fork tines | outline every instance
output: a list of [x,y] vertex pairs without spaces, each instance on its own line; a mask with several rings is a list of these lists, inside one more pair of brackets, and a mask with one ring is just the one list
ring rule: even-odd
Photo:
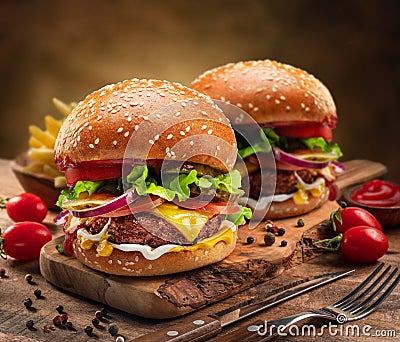
[[[400,274],[392,281],[398,271],[398,267],[397,266],[390,272],[393,266],[389,265],[381,272],[381,270],[384,268],[384,263],[381,263],[356,289],[340,300],[333,304],[333,307],[346,311],[353,315],[361,316],[365,316],[375,309],[376,307],[386,299],[398,284],[400,280]],[[382,273],[378,276],[380,272]]]

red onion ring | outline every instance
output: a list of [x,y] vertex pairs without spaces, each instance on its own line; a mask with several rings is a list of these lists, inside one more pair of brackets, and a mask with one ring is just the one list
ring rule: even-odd
[[330,162],[331,161],[327,161],[321,162],[304,160],[275,147],[273,147],[274,154],[276,159],[280,161],[288,163],[299,167],[315,169],[322,169],[328,166]]
[[68,210],[64,211],[63,211],[56,215],[56,217],[54,217],[53,222],[57,225],[63,225],[67,220],[69,212]]
[[82,218],[87,218],[91,217],[100,216],[116,210],[128,205],[138,198],[138,196],[133,190],[129,190],[129,191],[118,197],[102,205],[93,208],[78,210],[72,210],[68,211],[75,217]]
[[334,168],[334,170],[336,174],[340,174],[344,172],[345,171],[345,167],[342,163],[335,161],[333,161],[331,162]]

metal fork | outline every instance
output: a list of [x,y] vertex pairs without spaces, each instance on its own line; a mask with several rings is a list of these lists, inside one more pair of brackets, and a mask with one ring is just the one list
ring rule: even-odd
[[392,281],[398,271],[398,267],[396,267],[390,272],[392,266],[388,265],[378,277],[378,275],[385,265],[382,262],[360,285],[345,297],[330,305],[317,309],[313,309],[300,313],[275,320],[261,323],[259,320],[254,324],[247,327],[246,331],[240,329],[232,332],[232,340],[230,334],[223,336],[225,341],[237,340],[244,341],[265,341],[284,333],[285,329],[294,324],[308,318],[317,317],[335,321],[340,324],[350,321],[360,319],[368,315],[382,303],[390,294],[398,284],[400,280],[400,274]]

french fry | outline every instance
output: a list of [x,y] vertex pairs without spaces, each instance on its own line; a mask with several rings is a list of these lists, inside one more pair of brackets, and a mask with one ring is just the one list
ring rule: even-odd
[[23,168],[23,171],[35,173],[42,173],[43,168],[43,164],[41,163],[31,163]]
[[63,114],[66,116],[68,116],[73,108],[76,106],[76,103],[70,103],[69,105],[60,100],[56,98],[53,98],[53,103],[58,110]]
[[52,136],[47,132],[42,130],[38,127],[34,125],[29,125],[29,130],[30,134],[38,140],[46,147],[53,150],[55,142],[55,138]]
[[60,129],[62,124],[62,120],[57,120],[53,117],[48,115],[46,116],[45,117],[45,122],[46,130],[50,133],[52,137],[56,138]]
[[54,164],[54,154],[53,149],[43,148],[32,148],[28,150],[28,155],[31,160],[35,162],[41,162],[44,164],[50,164],[50,165]]
[[39,140],[32,136],[29,138],[29,142],[28,142],[30,147],[37,148],[43,147],[43,144]]
[[53,178],[64,175],[60,172],[59,172],[55,165],[45,164],[44,164],[42,168],[42,172],[47,175]]
[[54,182],[54,184],[55,188],[62,189],[62,188],[66,188],[67,186],[65,176],[57,176],[59,177],[55,177]]

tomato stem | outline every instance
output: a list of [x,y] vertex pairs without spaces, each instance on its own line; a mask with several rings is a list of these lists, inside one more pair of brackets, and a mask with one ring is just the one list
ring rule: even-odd
[[[324,250],[332,252],[338,251],[340,248],[343,234],[340,234],[330,239],[325,239],[313,242],[313,245],[321,248]],[[321,245],[323,246],[318,246]]]

